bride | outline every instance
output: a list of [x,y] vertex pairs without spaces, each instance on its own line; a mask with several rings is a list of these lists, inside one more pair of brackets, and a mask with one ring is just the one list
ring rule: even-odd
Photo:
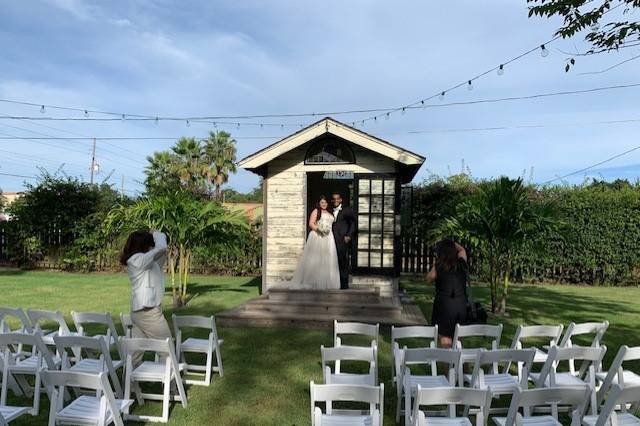
[[336,247],[332,230],[332,226],[335,219],[333,214],[327,211],[328,202],[325,196],[321,196],[316,204],[316,208],[311,213],[309,220],[310,231],[302,255],[290,284],[297,287],[325,290],[340,288],[340,275]]

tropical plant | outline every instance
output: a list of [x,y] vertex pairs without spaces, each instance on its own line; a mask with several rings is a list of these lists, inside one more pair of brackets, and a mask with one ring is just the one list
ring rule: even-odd
[[211,165],[209,174],[209,178],[215,186],[216,190],[216,198],[221,200],[221,194],[220,189],[223,184],[228,182],[229,175],[236,172],[236,167],[235,163],[236,159],[236,142],[229,133],[222,131],[217,132],[209,132],[208,138],[204,140],[204,151]]
[[156,195],[140,199],[132,206],[119,206],[113,209],[107,217],[105,226],[109,233],[124,235],[139,229],[156,229],[166,233],[169,239],[168,261],[171,278],[173,302],[175,306],[183,306],[189,301],[188,293],[189,275],[195,247],[213,243],[233,249],[238,230],[249,228],[246,218],[240,213],[230,212],[218,203],[194,198],[188,191],[178,191],[171,194]]
[[[463,239],[483,252],[489,264],[489,278],[491,289],[492,312],[503,314],[506,310],[512,264],[515,253],[527,243],[538,242],[537,236],[543,233],[547,235],[558,228],[559,223],[554,203],[533,198],[534,191],[523,184],[522,177],[514,180],[503,177],[496,180],[479,184],[479,190],[459,205],[455,214],[445,222],[449,232]],[[502,283],[502,291],[498,302],[499,281]],[[537,244],[529,244],[532,250],[537,248]]]

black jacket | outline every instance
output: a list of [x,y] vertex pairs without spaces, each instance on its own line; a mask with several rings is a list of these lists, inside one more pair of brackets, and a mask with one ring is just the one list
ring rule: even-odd
[[344,237],[347,236],[353,238],[353,234],[355,233],[356,223],[355,216],[352,209],[344,205],[335,220],[333,224],[333,234],[337,244],[344,243]]

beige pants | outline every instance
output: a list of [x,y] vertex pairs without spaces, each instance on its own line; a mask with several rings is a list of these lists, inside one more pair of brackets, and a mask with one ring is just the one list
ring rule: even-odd
[[[167,338],[172,338],[171,330],[162,312],[162,306],[155,306],[157,307],[131,312],[131,319],[133,324],[132,335],[133,338],[142,338],[159,339],[163,340]],[[139,352],[132,355],[132,362],[135,367],[142,361],[143,353]]]

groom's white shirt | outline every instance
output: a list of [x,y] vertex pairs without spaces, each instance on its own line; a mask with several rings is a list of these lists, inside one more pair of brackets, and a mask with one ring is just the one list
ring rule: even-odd
[[337,216],[342,209],[342,204],[338,205],[340,206],[334,207],[333,212],[334,217],[338,217]]

